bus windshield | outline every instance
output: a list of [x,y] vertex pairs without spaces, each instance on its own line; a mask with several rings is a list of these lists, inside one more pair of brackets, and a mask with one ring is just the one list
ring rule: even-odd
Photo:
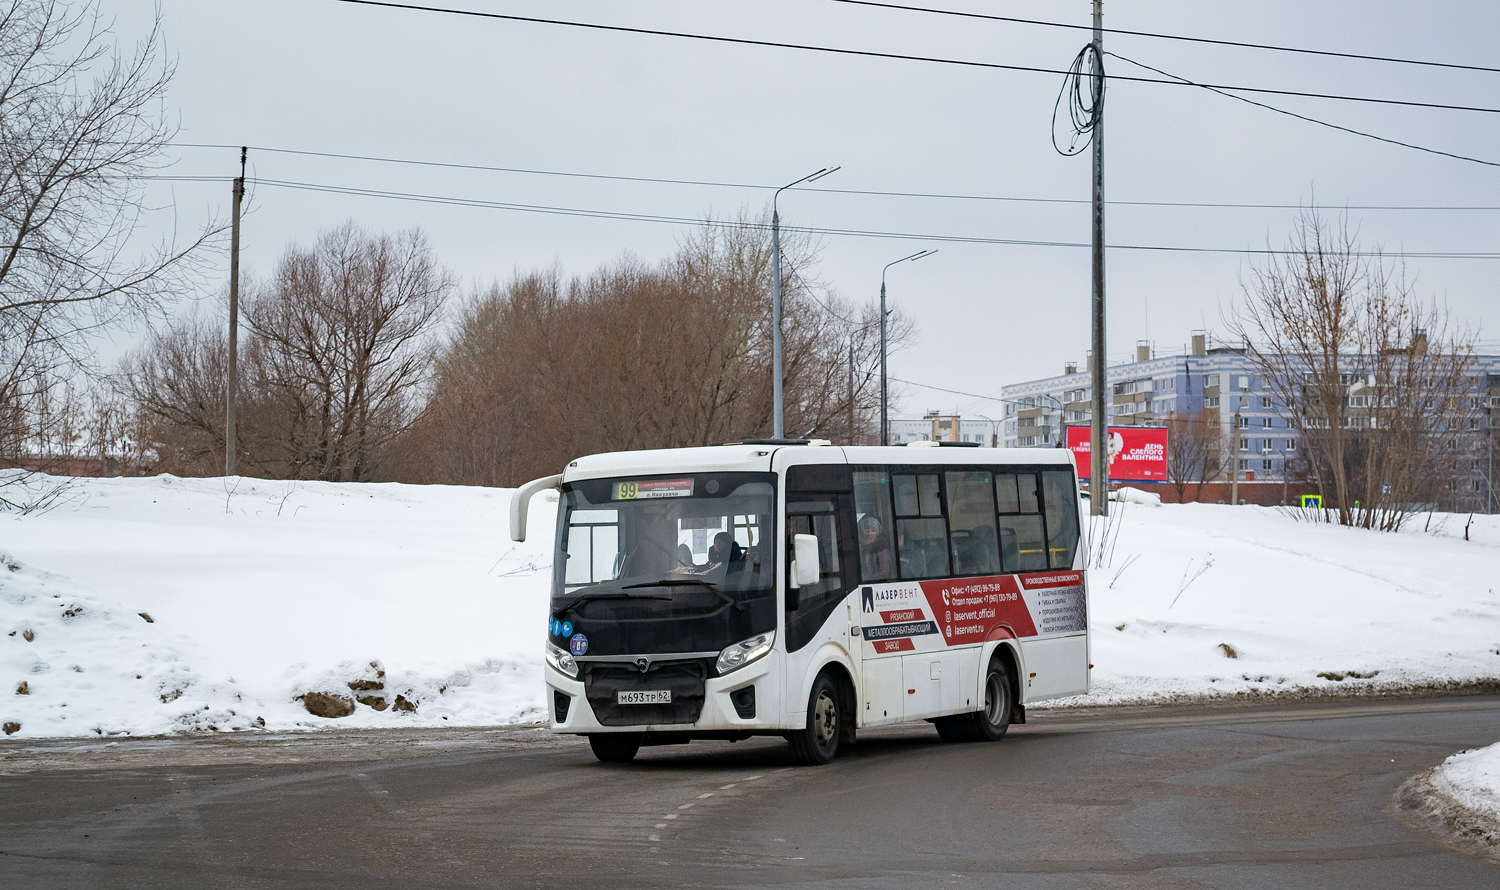
[[774,475],[760,472],[626,477],[565,483],[560,500],[558,550],[554,564],[552,608],[555,617],[566,616],[590,638],[589,653],[601,655],[714,650],[775,627]]

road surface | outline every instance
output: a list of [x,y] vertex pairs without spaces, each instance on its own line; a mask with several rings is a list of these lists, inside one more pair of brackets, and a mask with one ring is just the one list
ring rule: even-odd
[[825,768],[792,767],[783,741],[759,740],[644,749],[636,762],[624,766],[595,763],[585,743],[531,729],[362,732],[119,741],[0,742],[0,888],[403,888],[507,887],[1112,888],[1496,888],[1500,867],[1409,821],[1393,801],[1399,784],[1458,750],[1500,741],[1500,697],[1358,703],[1036,711],[999,744],[944,745],[927,725],[864,734],[856,747]]

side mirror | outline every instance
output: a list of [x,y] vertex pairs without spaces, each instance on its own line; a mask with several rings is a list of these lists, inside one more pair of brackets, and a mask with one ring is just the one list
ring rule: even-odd
[[510,507],[510,533],[513,541],[522,542],[526,541],[529,502],[532,496],[544,490],[559,488],[562,478],[561,473],[529,482],[514,490]]
[[816,584],[821,574],[818,538],[809,534],[798,534],[793,536],[793,558],[791,574],[791,586],[797,588]]

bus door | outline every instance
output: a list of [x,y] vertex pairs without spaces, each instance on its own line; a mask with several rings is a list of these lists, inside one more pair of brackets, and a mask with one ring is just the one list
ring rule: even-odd
[[[850,639],[851,624],[857,624],[858,615],[848,603],[848,595],[857,581],[857,558],[854,551],[852,487],[847,465],[801,465],[788,468],[786,493],[786,590],[784,630],[788,657],[786,676],[786,708],[788,714],[804,714],[807,706],[806,677],[820,643],[830,641],[848,649],[858,678],[859,641]],[[790,587],[791,541],[796,534],[813,534],[819,541],[820,578],[816,584],[795,588]]]

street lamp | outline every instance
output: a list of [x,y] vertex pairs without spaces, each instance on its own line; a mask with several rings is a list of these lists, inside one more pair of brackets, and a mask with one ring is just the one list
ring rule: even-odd
[[831,168],[826,167],[777,189],[773,195],[773,217],[772,221],[773,249],[773,279],[772,284],[773,316],[773,438],[780,439],[784,437],[782,338],[781,251],[779,241],[779,218],[777,203],[780,192],[797,185],[814,181],[839,170],[839,165]]
[[908,261],[914,261],[936,254],[936,249],[920,251],[887,264],[882,270],[880,297],[880,343],[881,435],[880,440],[882,445],[889,445],[888,391],[887,370],[887,356],[888,352],[887,341],[886,272],[891,266]]

